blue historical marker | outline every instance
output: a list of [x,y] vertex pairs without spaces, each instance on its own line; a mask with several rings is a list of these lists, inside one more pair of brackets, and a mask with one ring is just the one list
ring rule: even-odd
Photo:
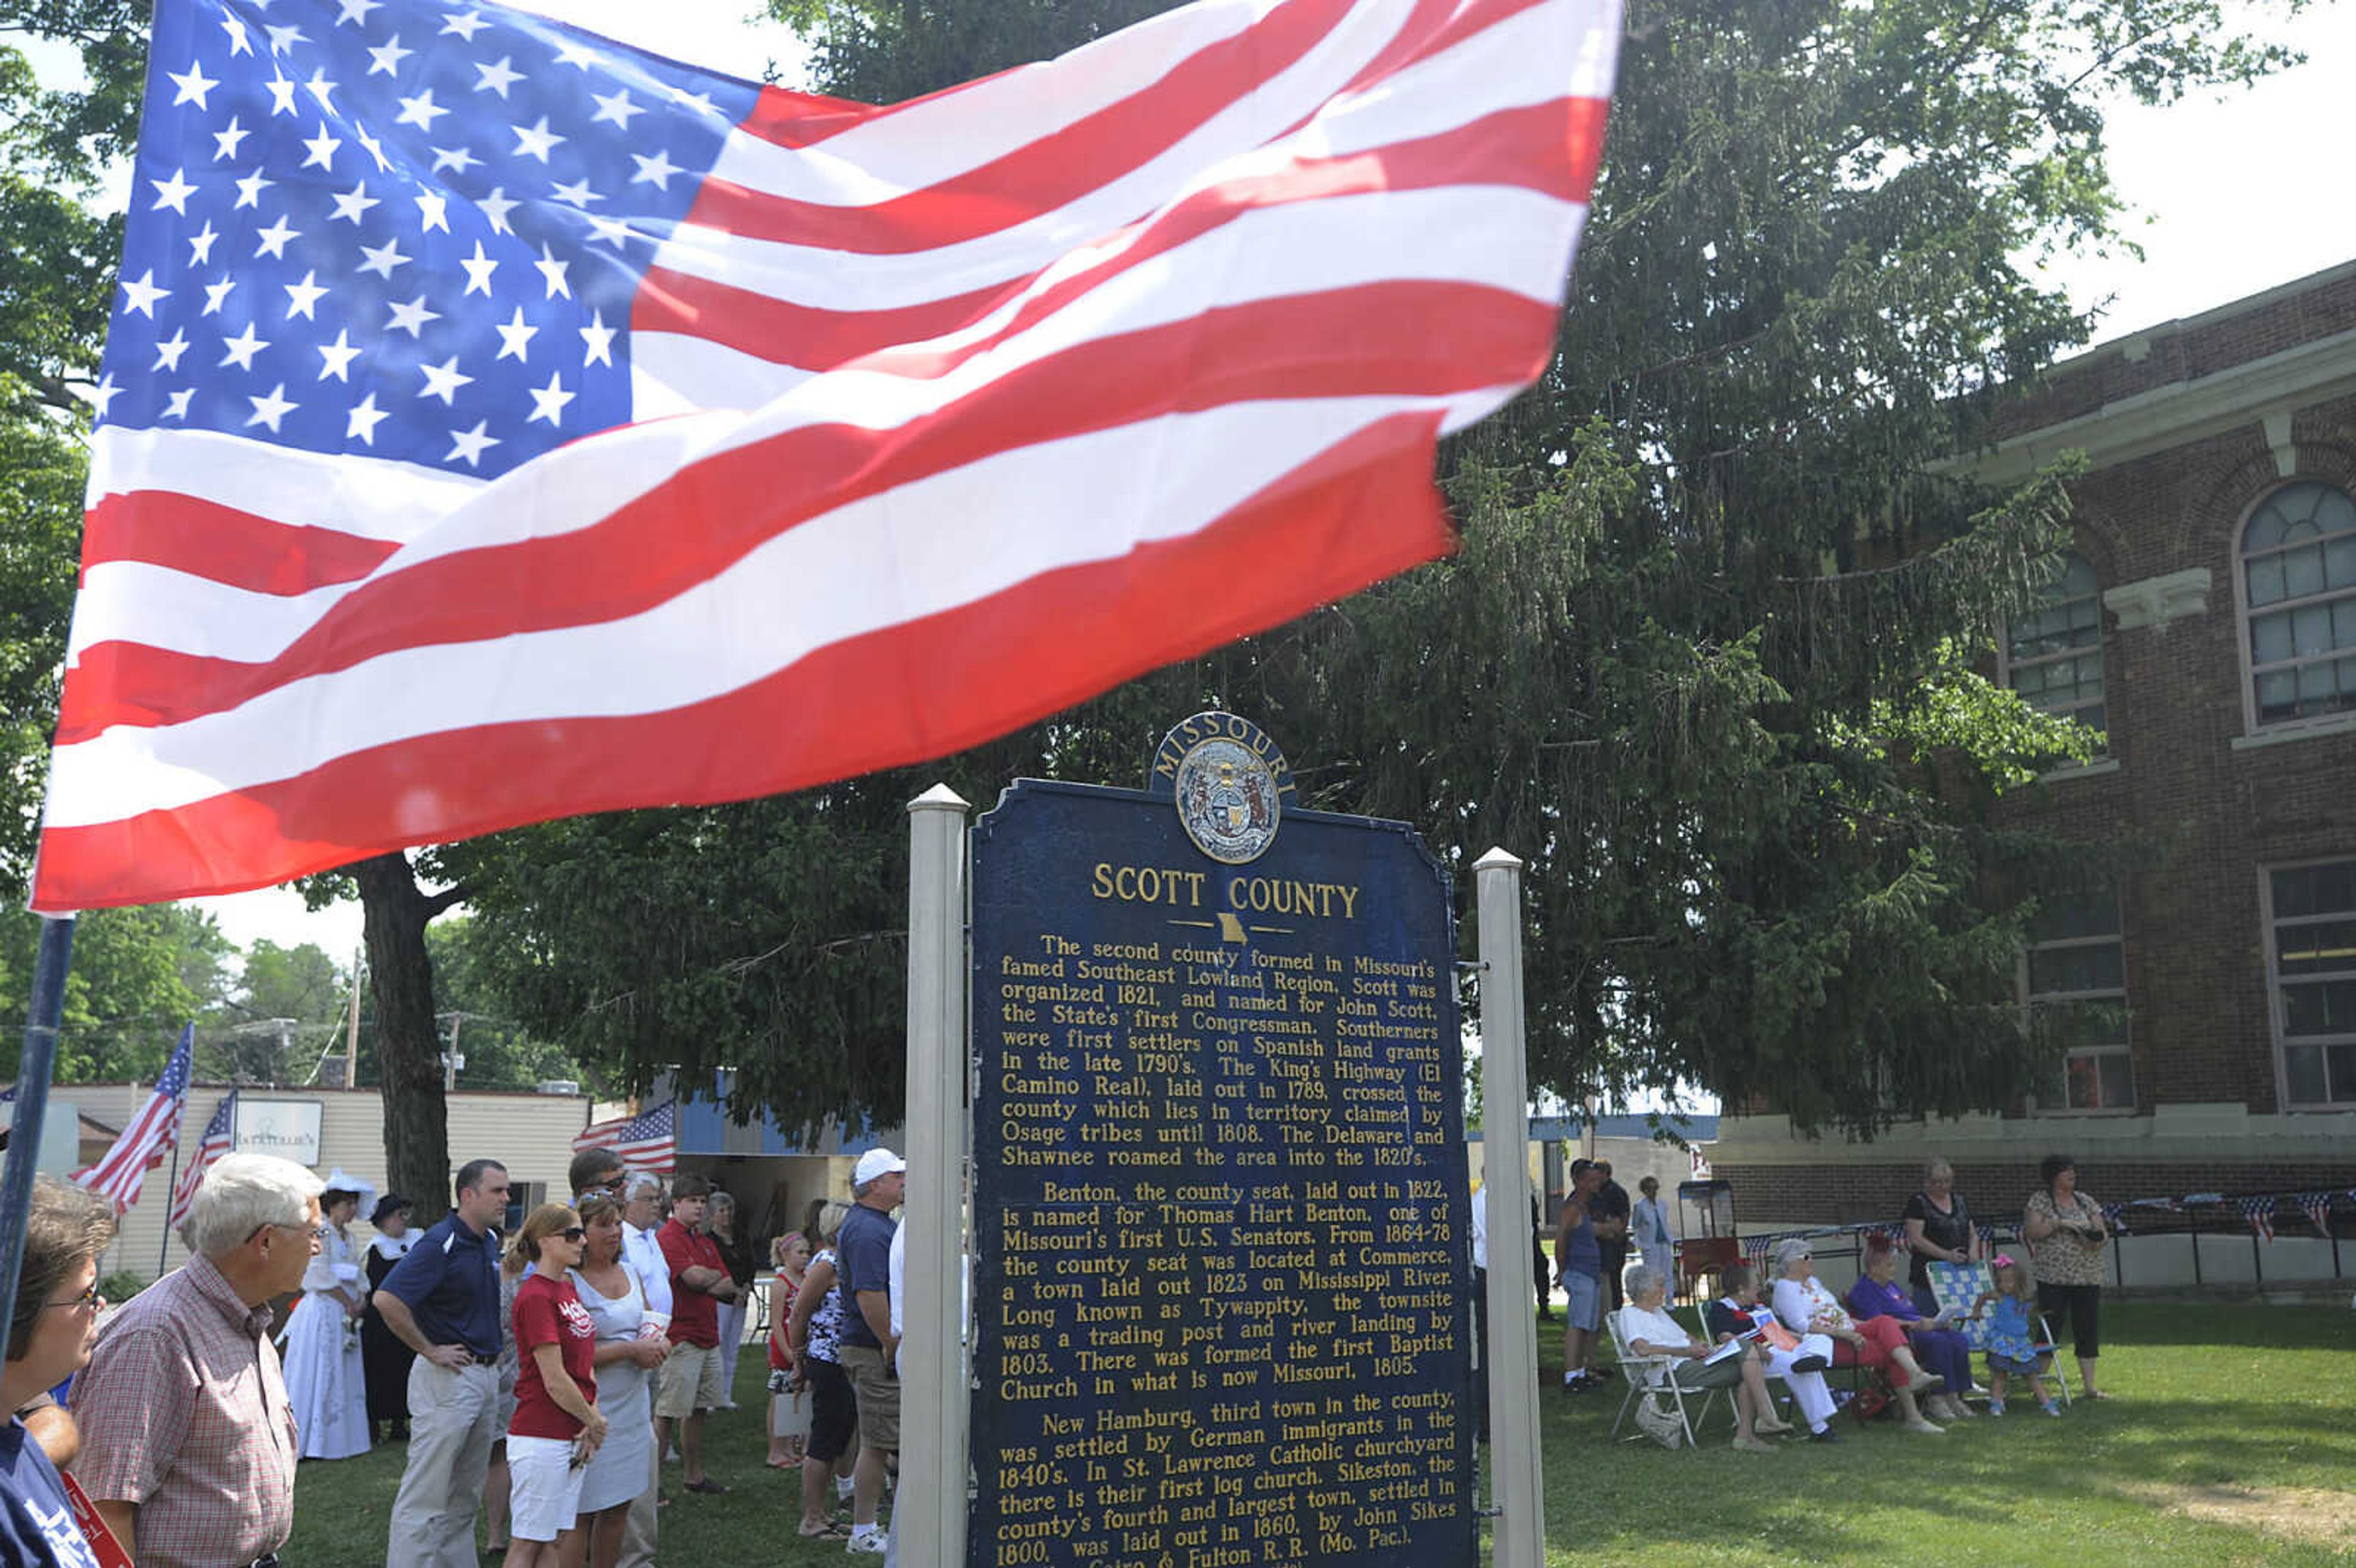
[[1474,1549],[1469,1211],[1450,878],[1407,825],[1296,809],[1285,760],[1265,735],[1235,715],[1209,713],[1175,727],[1152,763],[1152,792],[1018,782],[975,828],[971,878],[978,1254],[972,1450],[979,1487],[967,1540],[970,1568],[1096,1564],[1107,1568],[1227,1568],[1294,1562],[1400,1568],[1470,1561]]

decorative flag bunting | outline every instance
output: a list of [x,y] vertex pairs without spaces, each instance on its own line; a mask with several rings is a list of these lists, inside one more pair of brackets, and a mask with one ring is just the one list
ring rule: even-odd
[[628,1171],[667,1175],[676,1169],[676,1100],[670,1100],[638,1115],[619,1117],[590,1125],[573,1138],[573,1147],[576,1153],[594,1147],[611,1147],[620,1156]]
[[2329,1216],[2332,1196],[2328,1190],[2300,1194],[2297,1200],[2297,1205],[2319,1234],[2329,1238],[2331,1233]]
[[215,1108],[198,1144],[185,1163],[167,1216],[167,1227],[176,1230],[185,1221],[208,1168],[231,1149],[233,1124],[239,1093],[233,1089]]
[[2276,1207],[2276,1200],[2270,1196],[2246,1199],[2239,1205],[2241,1211],[2255,1234],[2270,1243],[2276,1238],[2273,1219]]
[[948,753],[1450,551],[1454,538],[1430,474],[1436,441],[1507,402],[1547,367],[1600,150],[1621,24],[1616,0],[1200,0],[1047,62],[884,109],[791,93],[677,65],[539,16],[455,0],[159,0],[122,267],[98,397],[82,567],[32,905],[51,912],[254,888],[378,852],[581,811],[751,797]]
[[162,1163],[177,1140],[178,1125],[191,1073],[194,1024],[190,1022],[185,1029],[151,1097],[136,1117],[123,1129],[104,1157],[92,1166],[72,1173],[71,1180],[107,1198],[119,1217],[138,1201],[145,1172]]

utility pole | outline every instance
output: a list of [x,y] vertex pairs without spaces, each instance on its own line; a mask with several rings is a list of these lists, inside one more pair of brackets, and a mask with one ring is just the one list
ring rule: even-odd
[[438,1019],[449,1019],[451,1029],[449,1048],[441,1054],[444,1072],[444,1093],[455,1092],[456,1075],[465,1066],[466,1059],[458,1047],[460,1029],[464,1021],[484,1016],[459,1011],[435,1015]]
[[360,997],[363,981],[364,948],[356,946],[351,974],[351,983],[346,1045],[347,1068],[346,1080],[348,1085],[356,1070],[357,1049],[359,1022]]

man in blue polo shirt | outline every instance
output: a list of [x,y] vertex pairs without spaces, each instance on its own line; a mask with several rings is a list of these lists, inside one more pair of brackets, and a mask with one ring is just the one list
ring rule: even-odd
[[503,1333],[498,1318],[498,1223],[508,1207],[509,1185],[506,1168],[492,1160],[474,1160],[457,1172],[455,1209],[423,1232],[372,1297],[387,1327],[417,1354],[407,1388],[412,1431],[403,1477],[392,1509],[387,1561],[409,1568],[477,1568],[473,1520],[483,1492],[491,1445],[498,1435],[498,1360]]
[[852,1382],[857,1403],[861,1447],[854,1469],[852,1532],[846,1547],[851,1552],[883,1554],[887,1542],[876,1518],[892,1457],[898,1449],[899,1386],[894,1370],[898,1339],[891,1328],[890,1249],[897,1226],[891,1217],[905,1194],[905,1162],[890,1149],[878,1147],[861,1155],[852,1172],[853,1205],[841,1222],[836,1243],[842,1325],[838,1344],[838,1361]]

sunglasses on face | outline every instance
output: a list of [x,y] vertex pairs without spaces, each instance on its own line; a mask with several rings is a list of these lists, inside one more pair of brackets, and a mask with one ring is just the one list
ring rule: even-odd
[[587,1233],[586,1230],[584,1226],[575,1225],[565,1229],[559,1232],[562,1238],[567,1242],[578,1243],[584,1241]]
[[90,1307],[100,1305],[102,1298],[100,1284],[94,1278],[92,1283],[83,1291],[75,1296],[65,1300],[43,1303],[44,1309],[56,1308],[59,1309]]

